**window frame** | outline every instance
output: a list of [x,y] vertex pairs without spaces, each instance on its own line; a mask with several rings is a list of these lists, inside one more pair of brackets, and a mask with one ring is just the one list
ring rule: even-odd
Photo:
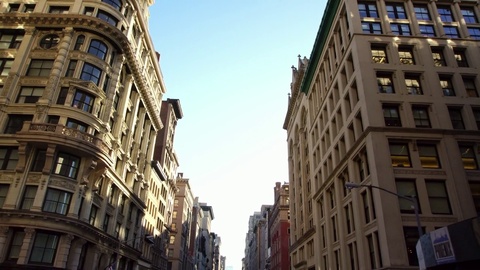
[[408,19],[407,13],[405,7],[403,3],[393,2],[386,2],[385,4],[388,18],[393,19]]
[[387,50],[386,45],[374,44],[372,44],[371,48],[372,60],[374,63],[378,63],[383,64],[388,63],[388,61]]
[[359,2],[358,5],[359,14],[360,18],[379,18],[378,9],[375,2]]
[[382,27],[380,22],[370,22],[362,21],[362,31],[363,33],[378,34],[382,34]]
[[10,186],[10,184],[6,184],[2,183],[1,185],[0,183],[0,208],[2,208],[5,202],[6,198],[7,197]]
[[405,79],[404,79],[407,92],[408,95],[423,95],[423,90],[422,88],[420,75],[416,74],[405,74]]
[[447,97],[451,97],[456,96],[456,95],[452,80],[452,77],[448,75],[440,75],[439,78],[440,87],[442,90],[442,92],[443,96]]
[[13,65],[14,59],[6,58],[0,58],[0,76],[8,76],[11,69]]
[[[31,253],[29,257],[29,263],[39,263],[44,264],[53,265],[54,261],[55,261],[56,253],[58,249],[58,245],[60,240],[60,235],[55,233],[49,233],[45,231],[37,231],[34,239],[32,248]],[[36,251],[41,252],[40,260],[34,259],[35,253]],[[42,234],[46,239],[45,243],[39,243],[39,238]],[[45,259],[46,252],[51,254]]]
[[[409,168],[413,167],[412,166],[410,151],[408,142],[392,141],[389,142],[389,146],[391,161],[392,167]],[[401,151],[396,151],[398,147],[401,147]],[[405,150],[407,150],[406,151],[405,155],[401,153]]]
[[[395,178],[395,182],[397,194],[398,194],[404,197],[414,197],[418,198],[417,184],[415,179],[403,178]],[[412,201],[405,198],[398,196],[398,200],[400,213],[405,214],[414,214],[415,212],[414,206]],[[418,209],[418,213],[421,213],[420,204],[419,202],[417,203]]]
[[98,86],[100,82],[102,76],[103,70],[97,66],[89,63],[85,62],[82,68],[80,79],[86,81],[91,81],[97,85]]
[[[78,175],[79,167],[80,169],[81,158],[77,156],[64,152],[58,152],[55,158],[54,164],[53,165],[52,174],[58,175],[73,179],[76,179]],[[63,161],[65,160],[66,162]]]
[[440,20],[444,23],[448,23],[455,22],[455,19],[453,15],[452,9],[450,6],[446,5],[438,5],[437,7],[437,11],[439,15]]
[[380,93],[387,94],[394,94],[395,90],[393,78],[393,74],[392,73],[382,72],[377,72],[376,76],[378,92]]
[[460,38],[459,32],[457,27],[455,26],[447,26],[443,25],[445,36],[451,38]]
[[107,59],[108,51],[108,47],[106,43],[98,39],[92,39],[87,50],[88,53],[93,55],[105,61],[106,57]]
[[416,19],[422,21],[431,21],[431,18],[429,10],[427,5],[414,5],[414,11]]
[[458,107],[448,107],[448,110],[452,126],[453,129],[464,130],[465,128],[465,124],[462,112],[462,108]]
[[[449,198],[448,191],[446,184],[444,180],[426,180],[425,183],[430,206],[430,210],[432,214],[443,215],[452,215],[452,209]],[[434,192],[432,185],[436,184],[440,184],[443,189],[440,193]],[[439,202],[444,205],[442,206],[447,208],[440,211],[437,207]]]
[[[437,146],[435,143],[423,142],[417,142],[417,149],[421,167],[425,169],[440,169],[442,168],[440,160],[440,155],[439,157]],[[432,163],[437,164],[432,166],[431,165]]]
[[390,23],[391,30],[393,34],[403,36],[411,36],[411,29],[409,24],[407,23]]
[[413,48],[409,46],[399,46],[398,51],[399,60],[401,64],[408,65],[415,65],[415,58]]
[[393,104],[387,103],[389,104],[382,104],[382,108],[385,126],[390,127],[402,127],[402,123],[400,113],[399,105],[397,104]]
[[53,67],[54,61],[55,60],[47,59],[32,59],[27,70],[26,74],[27,76],[40,77],[48,77],[50,74]]
[[9,114],[7,124],[4,131],[4,134],[15,134],[20,131],[23,128],[24,122],[32,121],[33,119],[33,115],[13,114]]
[[26,185],[23,193],[22,200],[20,208],[22,210],[30,210],[33,205],[36,195],[36,194],[38,190],[38,186],[36,185]]
[[431,128],[431,124],[428,111],[430,109],[426,106],[422,106],[414,105],[412,107],[412,113],[416,129],[417,128]]
[[[33,86],[22,86],[20,89],[19,93],[16,100],[16,103],[29,104],[33,104],[37,103],[39,99],[43,96],[43,92],[45,91],[45,87]],[[27,92],[31,92],[28,95]]]
[[464,170],[478,170],[479,168],[478,159],[475,153],[475,147],[473,144],[463,143],[459,143],[458,148],[459,146],[460,157],[462,161],[463,165]]
[[458,67],[469,67],[468,62],[466,55],[466,51],[463,49],[454,49],[454,57],[456,61]]
[[93,107],[95,102],[95,96],[85,91],[77,89],[74,94],[71,106],[75,108],[79,109],[85,112],[91,113],[93,111]]

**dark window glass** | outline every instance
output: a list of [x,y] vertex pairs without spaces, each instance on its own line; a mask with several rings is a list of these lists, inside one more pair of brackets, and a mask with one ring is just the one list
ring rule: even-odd
[[105,60],[107,53],[107,46],[104,42],[95,39],[91,41],[88,51],[88,53],[92,54],[103,60]]
[[68,90],[70,90],[66,87],[62,87],[60,90],[60,91],[59,95],[57,99],[57,103],[55,104],[63,105],[65,104],[66,98],[68,94]]
[[408,144],[406,143],[402,143],[398,142],[400,143],[389,143],[389,146],[392,164],[393,167],[411,167],[410,157],[409,153]]
[[478,21],[475,14],[474,9],[471,7],[462,7],[461,10],[461,12],[466,23],[469,24],[474,24],[478,23]]
[[444,26],[444,31],[446,36],[452,38],[459,38],[459,35],[457,27],[453,26]]
[[419,25],[420,32],[422,36],[433,37],[435,37],[435,30],[433,25]]
[[[407,197],[417,197],[417,192],[416,187],[415,180],[411,179],[396,179],[396,183],[397,193],[402,196]],[[415,213],[414,204],[412,201],[401,197],[398,197],[400,208],[401,213]],[[419,212],[420,214],[420,210],[419,208]]]
[[43,94],[45,88],[43,87],[22,87],[16,101],[16,103],[36,103]]
[[103,0],[101,1],[110,5],[116,9],[119,10],[121,10],[122,4],[123,3],[119,0]]
[[80,50],[85,40],[85,36],[83,35],[79,35],[77,38],[75,45],[74,50]]
[[379,93],[386,93],[390,94],[395,93],[393,84],[392,75],[390,74],[380,73],[378,74],[377,75],[377,81],[378,89]]
[[446,187],[444,181],[427,181],[426,183],[427,191],[429,199],[430,207],[432,214],[452,214],[452,212]]
[[367,17],[378,18],[378,14],[376,5],[372,2],[369,2],[365,3],[360,3],[358,4],[360,16],[362,18]]
[[427,128],[431,127],[431,125],[429,120],[428,109],[427,107],[417,106],[413,106],[412,108],[413,116],[415,123],[415,127],[422,128]]
[[418,143],[417,145],[419,156],[420,161],[422,168],[434,169],[441,168],[441,166],[437,151],[436,145],[432,144],[430,144]]
[[405,75],[405,83],[408,95],[423,95],[423,91],[420,84],[420,79],[418,75],[407,75],[409,74]]
[[79,130],[83,132],[87,132],[88,125],[80,121],[73,119],[68,118],[66,123],[66,127]]
[[65,153],[60,152],[57,157],[55,162],[54,167],[53,173],[56,174],[71,178],[76,178],[79,167],[80,159],[79,157]]
[[400,127],[402,126],[400,117],[399,112],[398,105],[383,105],[383,110],[385,125],[388,126],[393,126]]
[[10,261],[14,261],[18,260],[21,248],[22,247],[25,234],[26,233],[22,230],[14,230],[12,237],[11,242],[8,253],[8,258],[6,258]]
[[0,30],[0,49],[18,49],[20,45],[22,40],[23,40],[24,32],[23,30],[13,30],[15,31],[9,30]]
[[398,35],[407,36],[411,35],[411,33],[409,25],[408,24],[390,23],[391,27],[392,33]]
[[59,214],[66,215],[68,211],[70,202],[71,200],[71,196],[72,194],[68,192],[56,189],[48,188],[44,203],[42,210],[45,212],[57,213]]
[[6,197],[7,196],[10,185],[8,184],[0,184],[0,208],[2,208],[4,204]]
[[468,63],[465,52],[466,51],[457,49],[453,51],[455,52],[454,53],[455,59],[457,63],[458,67],[468,67]]
[[32,165],[32,170],[30,171],[36,172],[40,172],[44,169],[46,158],[46,150],[44,149],[38,149],[36,153],[35,159]]
[[405,243],[408,257],[409,265],[414,266],[418,266],[418,260],[416,250],[416,242],[417,244],[418,240],[420,237],[418,234],[418,228],[416,227],[403,227],[403,230],[405,239]]
[[29,67],[26,75],[29,76],[40,76],[45,77],[49,76],[54,62],[53,60],[32,60]]
[[98,18],[105,21],[110,24],[114,26],[116,26],[118,23],[118,19],[112,15],[102,10],[99,10],[97,14],[97,18]]
[[470,38],[472,38],[476,40],[480,40],[480,28],[469,27],[468,30]]
[[417,5],[419,6],[415,6],[414,9],[417,20],[425,20],[430,21],[431,19],[427,6],[421,5]]
[[59,240],[59,236],[55,234],[51,234],[40,232],[36,232],[35,238],[32,249],[30,257],[30,262],[35,263],[53,264]]
[[461,110],[461,108],[450,108],[448,109],[452,125],[453,128],[456,129],[465,129],[465,124],[464,126],[463,118]]
[[480,96],[478,94],[477,88],[476,90],[475,80],[474,78],[466,77],[464,77],[463,80],[466,92],[469,97],[476,97]]
[[102,70],[96,66],[93,65],[88,63],[85,63],[83,67],[80,79],[87,81],[91,81],[98,85],[102,72]]
[[441,21],[444,22],[453,22],[454,20],[451,9],[447,6],[438,6],[437,9],[440,16]]
[[389,18],[392,19],[407,19],[407,16],[403,4],[391,3],[387,3],[386,6],[387,13]]
[[77,90],[75,94],[74,99],[72,105],[72,107],[78,108],[86,112],[87,112],[91,113],[92,111],[94,100],[94,96],[90,95],[85,92],[78,90]]
[[362,22],[362,28],[364,33],[381,34],[382,34],[381,24],[376,22]]
[[4,133],[7,134],[14,134],[22,129],[23,127],[24,122],[28,121],[32,121],[33,117],[32,115],[8,115],[9,119]]
[[53,48],[57,46],[60,40],[60,38],[59,36],[55,34],[50,34],[52,35],[48,35],[41,39],[40,43],[40,47],[47,49]]
[[27,186],[26,186],[23,197],[21,207],[22,210],[30,210],[33,205],[34,200],[37,192],[38,187],[36,186],[29,185]]
[[480,130],[480,108],[474,108],[473,111],[474,116],[477,128],[478,129]]
[[78,60],[70,60],[65,76],[66,77],[72,77],[74,76],[75,68],[76,70],[77,61]]
[[14,59],[0,59],[0,76],[8,76],[9,73],[13,64]]
[[452,78],[445,77],[441,77],[440,80],[441,89],[442,89],[444,97],[445,96],[455,96],[455,93],[451,79]]

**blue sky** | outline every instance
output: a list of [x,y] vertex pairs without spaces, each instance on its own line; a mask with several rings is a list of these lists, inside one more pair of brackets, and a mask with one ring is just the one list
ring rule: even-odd
[[274,204],[273,188],[276,182],[288,181],[287,146],[286,142],[287,134],[283,128],[292,76],[291,66],[298,64],[298,55],[309,57],[318,31],[326,1],[299,0],[157,0],[150,9],[149,29],[155,48],[161,55],[160,64],[167,90],[164,98],[180,99],[184,116],[178,123],[174,145],[180,162],[179,172],[189,179],[194,196],[213,207],[215,218],[212,223],[212,230],[222,238],[221,254],[227,257],[227,266],[231,266],[233,270],[240,270],[243,256],[249,216],[260,209],[262,204]]

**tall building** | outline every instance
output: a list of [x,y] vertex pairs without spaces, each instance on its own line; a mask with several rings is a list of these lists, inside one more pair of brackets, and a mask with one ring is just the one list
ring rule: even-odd
[[213,244],[213,240],[211,236],[211,223],[214,219],[213,207],[208,205],[205,203],[199,203],[202,212],[201,228],[198,234],[197,250],[196,257],[196,265],[198,270],[208,270],[213,269]]
[[120,269],[152,269],[152,255],[149,250],[154,239],[144,222],[149,181],[154,177],[152,163],[156,134],[163,126],[160,117],[161,102],[165,89],[158,61],[148,30],[148,8],[154,1],[63,1],[2,1],[0,8],[0,163],[0,269],[104,269],[110,266]]
[[[478,56],[480,42],[479,7],[473,1],[352,1],[329,0],[309,59],[299,59],[298,68],[294,68],[289,105],[284,124],[288,134],[288,152],[291,218],[290,229],[292,269],[384,269],[415,268],[417,264],[415,245],[419,236],[415,213],[411,201],[397,196],[414,196],[418,199],[420,228],[424,233],[476,216],[480,210],[480,173],[479,169],[480,125],[479,73],[480,61]],[[344,188],[347,182],[368,186],[350,190]],[[369,188],[369,184],[382,189]]]
[[269,255],[269,214],[272,209],[272,205],[261,205],[261,211],[253,213],[255,214],[249,217],[249,225],[245,240],[245,255],[242,261],[242,269],[248,270],[265,269],[268,267]]
[[274,189],[274,203],[269,215],[268,223],[269,245],[268,267],[265,269],[280,270],[290,270],[290,258],[289,254],[290,240],[289,234],[290,222],[289,193],[289,183],[284,183],[276,182]]

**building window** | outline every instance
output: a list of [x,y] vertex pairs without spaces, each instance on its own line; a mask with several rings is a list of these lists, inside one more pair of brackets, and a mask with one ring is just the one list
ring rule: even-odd
[[453,129],[465,129],[465,124],[464,126],[463,118],[461,110],[461,108],[455,107],[450,107],[448,109]]
[[391,19],[407,19],[406,13],[403,4],[391,3],[386,3],[386,8],[388,16]]
[[445,58],[443,52],[443,48],[433,48],[432,51],[432,56],[434,63],[434,65],[438,67],[442,66],[446,66]]
[[115,227],[114,236],[118,239],[120,235],[121,223],[117,222]]
[[479,129],[480,131],[480,108],[473,108],[472,111],[473,109],[474,118],[476,123],[477,129]]
[[454,56],[458,67],[468,67],[468,62],[466,57],[465,50],[454,49]]
[[402,126],[400,117],[398,105],[395,105],[389,104],[387,105],[383,105],[383,112],[385,124],[387,126],[393,126],[400,127]]
[[386,93],[390,94],[395,93],[393,83],[392,74],[382,73],[377,73],[377,81],[378,89],[379,93]]
[[48,188],[44,204],[42,210],[45,212],[57,213],[59,214],[66,215],[68,211],[71,199],[71,193],[65,191],[49,188]]
[[474,147],[471,145],[461,145],[460,143],[459,148],[464,169],[469,170],[477,170],[478,168],[478,164],[476,156],[474,151]]
[[24,32],[19,30],[17,31],[5,30],[1,30],[0,33],[0,49],[18,49],[20,45],[22,40],[23,40]]
[[85,36],[83,35],[79,35],[77,38],[74,48],[74,50],[80,50],[85,40]]
[[14,59],[0,59],[0,76],[8,76],[9,73],[13,64]]
[[388,60],[386,52],[386,46],[376,45],[374,47],[373,45],[371,51],[372,55],[372,59],[374,63],[388,63]]
[[465,21],[465,23],[470,24],[474,24],[478,23],[478,21],[475,14],[474,9],[471,7],[461,7],[461,12]]
[[56,234],[50,234],[42,232],[37,232],[35,238],[30,258],[30,262],[35,263],[53,264],[59,240],[59,236]]
[[62,87],[60,90],[57,100],[56,104],[61,105],[65,105],[66,98],[68,94],[69,88],[65,87]]
[[416,249],[416,245],[420,236],[418,234],[418,228],[416,227],[410,227],[405,226],[403,229],[407,254],[409,262],[409,265],[414,266],[419,266],[418,261]]
[[73,129],[79,130],[83,132],[87,132],[88,125],[86,123],[73,119],[68,118],[66,123],[66,127]]
[[45,88],[43,87],[22,87],[16,101],[16,103],[36,103],[43,94]]
[[442,90],[444,96],[455,96],[455,92],[453,88],[453,84],[452,83],[451,78],[445,76],[441,76],[440,79],[440,83]]
[[469,26],[468,31],[470,38],[477,40],[480,40],[480,28],[474,27],[470,27]]
[[40,43],[40,47],[44,49],[48,49],[53,48],[57,46],[60,40],[60,38],[58,35],[54,34],[50,34],[41,39]]
[[77,90],[74,96],[73,102],[72,103],[72,107],[78,108],[82,110],[83,111],[91,113],[93,108],[94,100],[94,96],[90,95],[83,91]]
[[78,60],[70,60],[65,76],[66,77],[72,77],[74,76],[75,68],[76,70],[77,61]]
[[412,65],[416,64],[415,63],[413,53],[413,51],[411,47],[399,47],[399,52],[398,50],[399,55],[399,59],[401,64]]
[[[395,181],[396,183],[397,193],[402,196],[407,197],[417,197],[417,192],[416,187],[415,180],[409,179],[396,179]],[[414,205],[412,201],[401,197],[398,197],[400,209],[401,213],[415,213]],[[420,209],[418,209],[418,210],[420,214]]]
[[426,5],[416,5],[414,8],[414,10],[417,20],[431,21],[431,17],[430,16],[429,11]]
[[458,30],[457,27],[453,26],[444,26],[444,30],[445,34],[446,37],[455,38],[459,38]]
[[12,114],[14,115],[8,115],[9,119],[4,133],[7,134],[14,134],[22,129],[23,127],[24,122],[33,120],[33,115],[18,115]]
[[474,203],[477,214],[477,216],[480,216],[480,182],[470,181],[469,183],[470,189]]
[[362,18],[368,17],[373,18],[378,18],[378,14],[376,5],[372,2],[366,2],[364,3],[358,3],[359,11],[361,19]]
[[32,13],[34,10],[36,5],[34,4],[25,4],[24,7],[24,12],[27,13]]
[[420,34],[423,36],[430,37],[435,37],[435,30],[433,25],[419,25]]
[[112,15],[107,12],[103,11],[104,10],[99,10],[97,14],[97,18],[98,18],[105,21],[110,24],[110,25],[115,26],[118,24],[118,19]]
[[8,193],[9,188],[9,184],[0,184],[0,208],[2,208],[4,204],[6,197]]
[[11,243],[9,248],[8,259],[10,261],[14,261],[18,260],[21,248],[23,244],[24,236],[25,236],[25,232],[20,230],[14,230],[13,233]]
[[49,13],[54,14],[68,14],[69,8],[69,6],[50,6],[49,11]]
[[405,83],[408,95],[423,95],[423,92],[420,83],[420,79],[418,75],[408,74],[406,75],[405,76]]
[[411,34],[410,28],[408,24],[394,23],[392,23],[390,24],[392,33],[398,35],[406,36],[410,36]]
[[89,224],[93,226],[95,225],[95,222],[98,210],[98,207],[94,205],[92,205],[89,217]]
[[362,22],[362,27],[363,33],[380,34],[382,34],[381,25],[380,23],[374,22]]
[[427,181],[426,184],[429,200],[431,212],[433,214],[452,214],[452,212],[446,188],[444,181]]
[[84,15],[93,16],[93,14],[95,10],[93,7],[85,7],[84,11]]
[[115,9],[120,10],[121,10],[122,4],[123,3],[119,0],[102,0],[102,2],[106,3],[114,7]]
[[468,96],[471,97],[479,97],[478,92],[476,88],[475,81],[475,79],[470,77],[463,77],[463,82]]
[[34,172],[41,172],[43,169],[45,164],[46,158],[46,150],[44,149],[37,149],[35,158],[33,162],[31,171]]
[[411,163],[410,158],[408,147],[408,143],[392,142],[389,145],[390,153],[393,167],[411,167]]
[[54,165],[54,172],[52,173],[59,175],[71,178],[76,178],[77,174],[79,168],[80,158],[76,156],[61,152],[59,152]]
[[108,196],[108,203],[112,205],[114,204],[114,202],[116,191],[116,187],[112,184],[110,187],[109,193]]
[[83,67],[80,79],[87,81],[91,81],[97,85],[99,83],[102,72],[103,71],[99,68],[91,64],[87,63],[85,63]]
[[438,13],[440,16],[441,21],[445,23],[446,22],[453,22],[454,20],[450,7],[446,6],[437,6]]
[[439,157],[437,151],[436,145],[432,144],[428,144],[418,143],[417,145],[419,156],[420,161],[422,168],[434,169],[441,168]]
[[20,8],[20,4],[12,4],[14,3],[10,4],[9,5],[8,11],[11,12],[19,12]]
[[107,232],[109,224],[110,218],[111,218],[110,215],[106,214],[108,215],[105,215],[102,228],[103,230],[103,231]]
[[27,185],[25,189],[22,201],[21,208],[23,210],[30,210],[33,205],[34,200],[37,192],[37,186]]
[[430,120],[429,119],[428,108],[423,106],[412,106],[412,111],[415,124],[415,127],[420,128],[430,128],[431,126]]
[[103,60],[105,60],[107,53],[108,48],[106,44],[100,40],[94,39],[90,42],[90,45],[87,52]]
[[26,75],[29,76],[38,76],[45,77],[49,76],[54,62],[53,60],[32,60],[29,67]]

